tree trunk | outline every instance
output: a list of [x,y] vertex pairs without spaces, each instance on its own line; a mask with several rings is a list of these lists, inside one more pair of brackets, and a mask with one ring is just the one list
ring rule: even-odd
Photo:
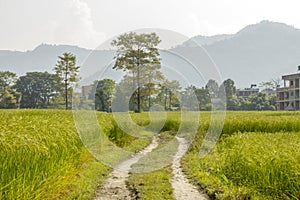
[[68,79],[67,81],[68,75],[67,77],[68,69],[68,63],[66,63],[65,79],[65,102],[66,110],[68,110],[68,86],[67,88],[68,84]]
[[149,109],[148,109],[150,112],[151,104],[151,89],[149,84],[149,98],[148,96]]
[[148,99],[149,107],[148,111],[150,111],[151,105],[151,73],[149,76],[149,82],[148,86],[149,90],[149,95]]
[[170,94],[169,99],[169,110],[171,111],[172,97],[172,91],[170,91],[169,96]]
[[138,110],[137,110],[139,114],[141,112],[140,101],[140,51],[138,48],[138,52],[137,65],[137,73],[138,89],[138,95],[137,93],[138,97],[137,97],[138,99]]
[[138,95],[137,93],[138,97],[138,112],[140,113],[141,112],[140,103],[140,74],[139,63],[138,65],[137,77],[138,81]]
[[167,90],[165,89],[164,88],[165,92],[165,96],[164,94],[165,98],[165,111],[167,111]]

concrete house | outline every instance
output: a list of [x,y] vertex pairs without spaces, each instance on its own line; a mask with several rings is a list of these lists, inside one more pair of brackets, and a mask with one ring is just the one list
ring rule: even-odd
[[282,78],[284,82],[284,86],[280,88],[277,88],[276,92],[277,94],[277,110],[300,110],[299,105],[299,94],[300,76],[300,72],[298,73],[287,75],[282,76]]
[[252,95],[255,94],[259,93],[259,88],[257,88],[256,84],[252,84],[250,88],[238,89],[237,88],[236,95],[238,97],[247,98]]

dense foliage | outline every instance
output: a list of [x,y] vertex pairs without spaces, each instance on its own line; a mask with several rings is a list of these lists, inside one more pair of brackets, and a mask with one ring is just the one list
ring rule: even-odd
[[59,56],[57,64],[54,68],[55,75],[48,72],[28,72],[24,75],[18,77],[15,73],[7,71],[0,71],[0,108],[60,108],[65,107],[66,109],[70,109],[73,95],[73,87],[79,79],[78,74],[79,66],[76,66],[76,56],[70,53],[64,53],[63,56]]

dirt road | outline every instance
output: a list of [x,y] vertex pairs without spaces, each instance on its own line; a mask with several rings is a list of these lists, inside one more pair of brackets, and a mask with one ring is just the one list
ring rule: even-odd
[[208,199],[205,195],[200,193],[197,189],[196,187],[189,183],[188,179],[185,176],[183,172],[181,167],[180,160],[182,157],[186,152],[188,148],[188,143],[184,138],[176,137],[177,140],[179,144],[178,149],[178,151],[174,157],[173,164],[172,162],[173,176],[171,183],[174,190],[174,195],[177,200],[185,200],[189,199],[194,200],[206,200]]
[[139,159],[146,155],[146,154],[150,152],[155,148],[157,147],[158,143],[158,137],[154,136],[150,145],[148,145],[145,149],[140,152],[136,154],[131,158],[122,162],[116,166],[109,176],[108,178],[102,186],[97,191],[94,199],[97,200],[126,200],[135,199],[135,198],[126,187],[126,180],[129,175],[129,172],[131,168],[131,165],[139,161]]

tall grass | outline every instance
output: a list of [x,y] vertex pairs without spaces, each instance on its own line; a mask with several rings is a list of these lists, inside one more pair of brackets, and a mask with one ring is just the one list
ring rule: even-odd
[[[109,172],[109,168],[95,160],[86,149],[82,143],[77,133],[71,111],[55,110],[0,110],[0,199],[89,199],[93,193],[96,186]],[[111,114],[101,113],[97,113],[97,117],[99,122],[111,141],[132,151],[137,151],[145,147],[150,141],[146,139],[135,138],[126,134],[119,129],[113,119]]]
[[212,197],[218,199],[300,199],[300,159],[299,155],[300,133],[300,112],[227,112],[225,123],[219,142],[210,154],[203,158],[199,158],[199,149],[209,123],[209,118],[199,123],[203,125],[199,130],[196,139],[191,146],[188,152],[184,158],[184,168],[189,177],[192,178],[195,184],[199,185]]
[[241,186],[246,186],[263,195],[278,199],[293,198],[295,199],[300,197],[300,150],[299,146],[300,142],[300,133],[269,133],[265,134],[257,133],[250,133],[246,134],[239,134],[229,138],[219,145],[217,151],[220,156],[219,161],[223,160],[222,167],[218,173],[224,175],[236,185]]
[[47,199],[58,198],[66,191],[71,178],[76,172],[77,161],[81,153],[82,145],[77,135],[72,119],[71,113],[62,111],[12,110],[1,110],[0,119],[0,172],[1,176],[0,183],[0,199],[39,199],[43,198]]
[[245,111],[243,112],[227,112],[225,123],[223,129],[223,134],[229,135],[238,132],[266,132],[270,133],[281,132],[287,132],[300,131],[300,112],[273,112],[267,111],[265,112]]
[[[299,181],[300,167],[299,147],[300,141],[300,112],[234,112],[227,112],[225,122],[219,142],[212,153],[201,159],[198,155],[202,140],[210,124],[211,116],[210,112],[201,112],[198,132],[194,141],[184,159],[184,168],[189,177],[193,179],[195,183],[203,188],[212,196],[219,199],[299,199],[300,195]],[[0,110],[0,199],[89,199],[101,178],[101,182],[109,172],[109,168],[96,161],[85,148],[77,134],[71,111],[47,110]],[[138,138],[123,131],[114,120],[112,114],[102,113],[97,113],[97,119],[110,140],[120,147],[132,152],[138,151],[149,144],[149,138]],[[170,131],[171,135],[175,134],[182,125],[180,112],[169,112],[165,123],[159,131]],[[131,118],[136,123],[146,127],[149,131],[156,130],[160,122],[152,122],[152,126],[147,127],[150,123],[149,113],[131,113]],[[131,187],[142,187],[140,184],[146,179],[151,186],[151,173],[130,177]],[[169,180],[169,170],[163,169],[153,173],[159,173],[162,180]],[[184,130],[190,131],[187,122]],[[169,187],[165,187],[164,190],[171,191]],[[142,188],[137,191],[147,191]],[[148,135],[147,131],[143,134]],[[168,195],[172,195],[169,191]]]

